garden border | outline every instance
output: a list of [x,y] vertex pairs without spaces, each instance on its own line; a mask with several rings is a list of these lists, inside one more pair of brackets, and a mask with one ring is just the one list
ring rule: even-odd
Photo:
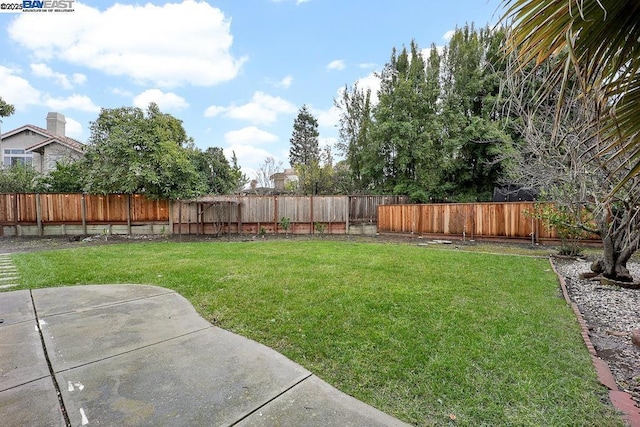
[[558,272],[551,256],[549,259],[551,266],[559,281],[564,299],[574,312],[580,325],[582,337],[589,352],[600,383],[609,389],[609,397],[613,406],[623,414],[625,419],[630,427],[640,427],[640,409],[636,405],[630,394],[624,391],[620,390],[606,361],[598,357],[594,346],[590,339],[588,327],[576,303],[572,302],[569,295],[564,277]]

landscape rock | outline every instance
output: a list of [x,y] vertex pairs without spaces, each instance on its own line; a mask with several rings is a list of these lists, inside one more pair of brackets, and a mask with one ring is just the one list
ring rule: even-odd
[[637,346],[640,347],[640,329],[632,331],[631,336],[632,343]]

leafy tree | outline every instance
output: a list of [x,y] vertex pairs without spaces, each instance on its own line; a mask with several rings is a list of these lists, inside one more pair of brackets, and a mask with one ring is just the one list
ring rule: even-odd
[[232,192],[236,193],[242,190],[249,182],[249,178],[243,173],[238,161],[235,151],[232,152],[231,167],[231,173],[230,175],[233,186]]
[[57,162],[56,168],[43,177],[41,183],[44,191],[54,193],[78,193],[83,192],[84,186],[84,180],[86,173],[86,164],[81,160],[74,162]]
[[[571,79],[577,81],[583,92],[597,97],[599,109],[597,118],[600,122],[599,136],[605,143],[603,149],[616,164],[623,160],[629,163],[625,168],[627,172],[613,190],[618,190],[640,173],[640,115],[640,26],[638,18],[640,14],[640,3],[636,0],[586,0],[582,1],[566,0],[551,1],[541,0],[506,0],[504,6],[506,11],[503,19],[513,22],[509,39],[511,52],[518,52],[521,64],[535,63],[539,65],[553,57],[558,58],[553,73],[548,76],[547,90],[540,93],[543,97],[548,90],[555,90],[559,81],[564,88]],[[559,119],[564,93],[560,92],[555,118]]]
[[435,103],[429,101],[429,94],[426,82],[425,63],[416,43],[412,41],[409,52],[405,47],[397,56],[394,48],[390,62],[385,67],[381,75],[381,88],[379,94],[379,103],[373,111],[374,125],[371,134],[372,143],[365,156],[367,165],[365,174],[374,187],[383,192],[397,194],[410,194],[415,201],[425,201],[427,196],[424,190],[423,173],[428,167],[426,163],[426,151],[430,141],[430,115],[434,113]]
[[41,188],[40,180],[43,177],[30,165],[17,164],[0,169],[0,193],[31,193],[40,192]]
[[6,103],[0,96],[0,117],[8,117],[12,115],[15,111],[15,109],[13,105]]
[[494,186],[500,181],[506,166],[502,160],[505,153],[512,149],[511,135],[505,132],[505,124],[501,116],[495,112],[500,110],[496,104],[501,89],[497,73],[503,66],[501,62],[501,48],[505,35],[503,30],[476,29],[469,25],[456,30],[445,50],[442,63],[443,71],[442,118],[445,141],[445,151],[450,160],[447,170],[449,175],[446,181],[455,183],[449,194],[450,199],[460,201],[490,201]]
[[433,44],[426,60],[415,42],[398,52],[393,48],[391,58],[380,75],[381,85],[378,104],[370,108],[370,96],[355,86],[351,89],[347,87],[335,103],[341,112],[339,149],[344,153],[356,188],[377,193],[408,194],[414,202],[490,200],[495,186],[502,178],[508,166],[506,153],[513,150],[513,136],[507,123],[510,117],[501,113],[499,72],[504,66],[500,59],[504,30],[475,29],[472,25],[457,30],[442,54]]
[[363,174],[365,157],[364,153],[370,143],[370,130],[372,126],[371,97],[371,91],[358,88],[357,83],[351,88],[345,86],[338,99],[334,99],[334,105],[341,111],[339,121],[340,125],[339,130],[340,141],[337,145],[338,150],[344,155],[347,168],[342,169],[348,173],[342,178],[350,177],[353,183],[348,185],[355,192],[362,192],[367,190],[368,185]]
[[246,182],[242,182],[243,177],[234,154],[232,161],[233,165],[229,163],[221,147],[210,147],[203,151],[195,148],[192,148],[190,153],[191,161],[199,174],[201,175],[201,180],[205,185],[204,192],[208,194],[226,194],[235,193]]
[[305,105],[303,105],[294,121],[293,132],[290,141],[291,145],[289,154],[289,158],[291,166],[303,165],[307,166],[311,165],[315,162],[319,161],[320,156],[318,140],[319,135],[317,119],[310,113]]
[[511,170],[513,182],[538,189],[546,198],[556,203],[558,208],[549,219],[566,235],[571,228],[578,236],[580,232],[598,235],[603,241],[603,257],[591,267],[606,278],[620,281],[632,281],[631,275],[625,265],[640,246],[640,176],[623,179],[629,175],[631,162],[628,157],[601,155],[608,144],[598,131],[599,127],[600,97],[594,90],[585,94],[579,81],[557,82],[554,87],[545,89],[550,99],[539,102],[531,98],[531,90],[549,82],[549,75],[553,74],[555,65],[550,58],[548,63],[536,68],[515,64],[504,77],[510,94],[510,108],[521,120],[513,122],[522,136],[523,143],[515,154],[517,167]]
[[91,124],[91,133],[85,157],[87,168],[85,191],[92,193],[111,193],[144,194],[151,198],[181,199],[195,196],[202,193],[206,189],[184,146],[190,142],[182,125],[181,121],[168,114],[161,113],[157,105],[151,103],[146,112],[139,108],[126,107],[102,110],[97,120]]

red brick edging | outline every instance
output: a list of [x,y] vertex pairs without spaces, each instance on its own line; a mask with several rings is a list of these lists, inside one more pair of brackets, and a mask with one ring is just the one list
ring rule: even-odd
[[588,327],[577,305],[571,301],[567,289],[564,277],[558,273],[552,259],[550,257],[550,264],[560,283],[563,295],[566,301],[572,308],[581,327],[581,334],[591,357],[598,379],[603,385],[609,389],[609,397],[614,407],[624,414],[624,417],[630,427],[640,427],[640,409],[635,403],[630,394],[619,389],[611,372],[607,363],[602,359],[598,357],[595,349],[590,339]]

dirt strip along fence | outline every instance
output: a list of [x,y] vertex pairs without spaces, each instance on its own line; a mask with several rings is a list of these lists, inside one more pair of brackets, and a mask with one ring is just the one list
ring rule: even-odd
[[[511,239],[528,240],[532,242],[558,241],[559,237],[554,229],[547,228],[541,220],[533,218],[528,212],[534,212],[536,202],[507,202],[499,203],[426,204],[396,205],[378,206],[378,233],[399,233],[423,236],[438,236],[444,238],[451,238],[472,240],[477,239]],[[593,236],[594,242],[598,238]]]
[[[95,195],[75,194],[0,194],[0,235],[27,236],[63,235],[124,234],[199,234],[276,233],[310,234],[319,233],[343,234],[348,233],[375,233],[378,205],[385,203],[407,203],[406,196],[223,196],[203,197],[195,200],[170,202],[165,200],[151,200],[141,195]],[[280,222],[284,216],[290,220],[290,228],[284,231]]]

